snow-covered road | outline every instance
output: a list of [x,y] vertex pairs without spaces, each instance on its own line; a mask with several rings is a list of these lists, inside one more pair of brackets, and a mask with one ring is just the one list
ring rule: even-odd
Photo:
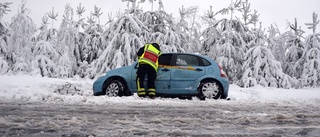
[[128,97],[116,97],[112,98],[103,96],[96,97],[92,96],[91,85],[93,80],[73,79],[55,79],[36,77],[21,75],[22,76],[0,76],[0,136],[16,136],[20,137],[30,136],[34,137],[53,136],[61,136],[65,137],[74,136],[81,136],[85,137],[90,136],[238,136],[266,137],[289,136],[320,136],[320,88],[288,89],[290,90],[259,87],[243,89],[233,85],[230,88],[230,101],[224,100],[211,100],[201,101],[195,98],[192,100],[183,100],[166,98],[146,99],[141,99],[135,95]]
[[111,103],[104,105],[82,105],[23,103],[0,103],[1,110],[0,115],[0,136],[36,136],[40,137],[47,136],[84,136],[82,137],[91,136],[250,136],[254,137],[287,136],[320,136],[320,111],[319,107],[313,106],[305,106],[279,105],[270,103],[246,104],[236,104],[224,101],[219,101],[215,104],[205,105],[196,104],[189,106],[159,104],[158,101],[148,100],[149,105],[133,104],[123,104]]

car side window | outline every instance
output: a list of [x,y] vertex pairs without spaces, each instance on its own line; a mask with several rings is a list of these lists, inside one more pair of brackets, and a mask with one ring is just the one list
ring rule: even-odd
[[198,58],[198,57],[191,55],[177,55],[176,64],[178,66],[200,66],[200,64]]
[[171,65],[172,54],[163,54],[159,56],[158,64],[161,65]]

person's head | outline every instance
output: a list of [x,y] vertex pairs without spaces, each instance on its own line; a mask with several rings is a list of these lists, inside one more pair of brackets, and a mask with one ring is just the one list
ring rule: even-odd
[[160,48],[160,44],[156,43],[152,43],[153,46]]

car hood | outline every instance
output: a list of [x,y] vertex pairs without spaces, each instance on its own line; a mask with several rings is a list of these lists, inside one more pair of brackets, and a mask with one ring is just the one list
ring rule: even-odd
[[120,68],[116,68],[107,72],[106,71],[106,75],[126,75],[130,73],[132,69],[132,67],[134,67],[136,63],[131,64],[133,65],[121,67]]

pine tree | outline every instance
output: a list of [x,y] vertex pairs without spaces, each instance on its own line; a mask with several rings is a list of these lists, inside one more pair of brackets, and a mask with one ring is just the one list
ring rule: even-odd
[[48,17],[52,20],[52,27],[51,27],[53,30],[54,20],[57,20],[58,15],[59,14],[54,12],[54,8],[52,8],[52,11],[47,13]]
[[[122,0],[122,2],[127,2],[127,10],[126,8],[125,12],[128,16],[130,14],[136,16],[142,13],[142,9],[139,8],[139,3],[143,3],[146,1],[144,0],[139,1],[141,2],[137,2],[137,0]],[[153,5],[153,0],[152,3]],[[131,7],[130,5],[131,3]]]
[[147,27],[141,28],[147,33],[143,33],[143,42],[145,43],[149,43],[156,42],[160,44],[161,44],[161,48],[162,52],[184,52],[184,50],[182,46],[179,33],[175,26],[174,22],[173,17],[164,11],[156,11],[152,12],[145,12],[138,16],[140,21]]
[[48,18],[49,17],[45,16],[42,19],[42,25],[39,29],[40,33],[34,38],[36,43],[34,47],[32,48],[33,50],[33,56],[32,65],[33,69],[37,74],[41,74],[42,77],[56,77],[57,75],[58,70],[56,68],[56,62],[55,62],[58,58],[58,54],[54,48],[53,49],[52,36],[55,34],[52,34],[50,28],[48,31],[48,25],[47,27],[48,22]]
[[316,27],[319,23],[319,21],[317,18],[317,14],[313,13],[313,21],[314,22],[305,24],[309,26],[308,28],[313,30],[313,34],[312,34],[308,36],[307,37],[305,41],[305,48],[301,62],[303,62],[303,69],[302,73],[301,78],[302,81],[304,86],[319,87],[320,85],[320,33],[315,33],[316,31]]
[[1,1],[0,6],[0,19],[5,15],[3,14],[8,14],[6,13],[12,10],[9,10],[9,7],[12,3],[7,2],[3,3]]
[[160,42],[161,46],[161,50],[163,53],[178,52],[185,52],[185,51],[181,45],[181,41],[179,35],[174,30],[170,29],[164,34],[158,32],[152,33],[151,38],[154,38],[148,41],[151,41]]
[[257,45],[255,46],[251,46],[251,47],[248,51],[245,56],[245,61],[242,67],[242,71],[244,72],[242,75],[241,79],[237,82],[238,85],[242,87],[252,87],[258,84],[267,87],[288,88],[292,87],[291,83],[290,82],[290,77],[283,73],[282,70],[280,62],[276,60],[271,51],[265,46],[266,38],[263,31],[262,31],[260,26],[260,29],[255,31],[256,39],[250,43],[248,44],[251,45]]
[[90,64],[100,56],[105,48],[106,48],[106,44],[105,42],[103,33],[104,31],[101,25],[97,24],[95,21],[91,20],[90,20],[89,24],[84,33],[84,38],[83,36],[82,44],[80,47],[81,63],[79,67],[79,69],[77,73],[79,75],[82,77],[86,76],[87,74],[88,65]]
[[7,61],[8,59],[6,58],[10,58],[10,53],[8,51],[8,42],[9,44],[8,37],[9,39],[8,34],[9,36],[8,31],[8,30],[0,21],[0,31],[1,29],[0,34],[0,74],[2,74],[7,73],[7,72],[9,69],[9,65]]
[[259,15],[257,10],[253,10],[255,11],[252,13],[251,12],[251,7],[250,9],[251,4],[247,1],[249,0],[244,1],[246,2],[242,2],[242,7],[239,9],[243,12],[242,17],[243,21],[244,19],[244,24],[247,25],[251,24],[255,26],[256,26],[256,24],[259,20]]
[[63,19],[58,32],[58,37],[56,46],[55,46],[57,51],[59,54],[59,59],[57,60],[58,72],[58,77],[73,77],[75,74],[77,70],[77,64],[75,56],[75,51],[76,47],[75,42],[76,44],[76,36],[77,34],[73,19],[73,9],[69,6],[71,5],[66,5],[65,7],[65,11],[63,17]]
[[[215,19],[215,15],[216,15],[212,10],[212,6],[210,6],[210,10],[207,11],[203,17],[202,15],[202,19],[204,22],[208,27],[204,29],[204,30],[201,35],[203,37],[201,49],[202,51],[201,53],[205,55],[206,55],[210,54],[211,45],[212,46],[216,46],[217,40],[218,42],[221,37],[221,33],[217,26],[218,26],[219,22],[219,21]],[[215,54],[211,54],[212,59],[213,58],[216,59],[216,58]]]
[[182,48],[187,52],[194,52],[198,53],[201,51],[200,32],[200,24],[195,20],[197,20],[197,16],[196,16],[198,9],[198,7],[190,7],[186,9],[183,7],[179,9],[180,17],[180,18],[175,28],[177,34],[178,32],[180,39]]
[[318,16],[314,11],[313,13],[313,17],[312,15],[313,19],[313,22],[311,23],[306,23],[305,25],[309,26],[308,27],[308,29],[312,29],[313,34],[317,33],[316,32],[317,25],[319,24],[320,20],[318,20]]
[[[52,20],[51,23],[51,28],[48,28],[48,31],[43,31],[43,33],[47,33],[48,34],[39,35],[41,36],[45,36],[48,38],[43,38],[41,39],[46,39],[48,42],[49,40],[52,45],[56,45],[57,41],[57,38],[58,30],[53,27],[54,25],[54,20],[56,20],[57,22],[58,13],[56,13],[54,12],[54,8],[52,8],[52,11],[47,13],[45,17],[47,17],[51,19]],[[49,19],[45,19],[46,24],[49,22],[47,20]],[[44,26],[44,25],[43,23],[42,26]],[[49,26],[45,25],[47,27]]]
[[286,54],[285,47],[285,38],[283,37],[282,36],[278,28],[277,28],[272,25],[268,28],[268,35],[269,33],[267,40],[267,45],[268,47],[271,51],[276,60],[280,62],[282,67],[283,65],[284,67],[285,62],[286,64],[285,57],[285,52]]
[[12,23],[10,26],[12,33],[10,41],[11,41],[10,45],[11,45],[8,51],[13,54],[12,62],[13,62],[12,70],[14,73],[21,72],[30,72],[31,70],[31,65],[32,55],[31,50],[33,46],[32,39],[32,35],[34,34],[35,30],[35,26],[32,20],[28,15],[30,11],[25,7],[26,3],[22,3],[22,5],[18,11],[18,14],[13,17],[12,19]]
[[10,36],[9,32],[9,28],[8,25],[1,20],[4,15],[5,14],[11,10],[8,10],[9,6],[13,3],[0,3],[0,74],[2,74],[7,73],[7,72],[9,69],[9,65],[7,61],[8,60],[12,60],[11,57],[12,54],[8,52],[9,46],[8,48],[10,41],[8,40],[10,40],[9,36]]
[[305,45],[306,45],[303,56],[301,60],[302,63],[303,61],[303,69],[302,73],[301,78],[302,81],[304,86],[319,87],[320,85],[320,33],[316,33],[318,34],[312,34],[307,37],[305,41]]
[[293,24],[289,24],[290,28],[290,31],[285,32],[281,37],[283,37],[285,40],[285,51],[286,49],[285,59],[283,67],[284,73],[285,73],[291,76],[291,77],[300,78],[302,73],[302,62],[299,61],[302,56],[304,48],[302,37],[303,39],[302,34],[305,32],[298,28],[297,18],[296,20],[295,18],[295,23]]
[[235,82],[240,78],[239,74],[242,74],[241,69],[240,67],[243,61],[246,45],[246,41],[244,41],[243,37],[246,37],[246,32],[247,34],[248,28],[238,19],[234,20],[234,11],[241,9],[241,0],[237,0],[236,2],[232,2],[228,8],[225,8],[217,12],[216,14],[221,14],[223,15],[231,13],[230,14],[231,17],[230,20],[226,19],[223,19],[217,22],[221,25],[217,27],[219,27],[221,37],[214,45],[210,47],[208,55],[209,56],[213,58],[221,65],[222,65],[223,69],[229,77],[231,79],[229,79],[231,83]]
[[[104,33],[104,40],[103,46],[106,45],[98,59],[92,62],[88,70],[87,75],[92,78],[111,69],[129,65],[133,62],[137,60],[136,51],[147,43],[158,42],[161,46],[161,50],[164,52],[173,52],[184,51],[180,46],[180,42],[179,35],[172,30],[173,22],[172,16],[161,10],[162,8],[157,11],[145,12],[144,14],[136,2],[136,0],[123,0],[128,3],[128,9],[126,10],[125,15],[117,15],[118,19],[110,24]],[[130,2],[132,6],[130,8]]]
[[[88,26],[85,31],[85,35],[82,46],[81,47],[81,61],[85,61],[89,63],[90,64],[93,60],[97,59],[102,52],[105,48],[103,44],[104,43],[103,34],[104,31],[101,25],[95,21],[90,18],[91,21],[90,21]],[[97,16],[97,20],[99,20],[98,18]],[[96,14],[98,14],[97,12]]]
[[144,46],[143,38],[144,34],[149,32],[147,32],[144,25],[137,17],[129,15],[124,15],[114,22],[112,24],[105,34],[105,38],[110,41],[106,41],[107,45],[106,49],[102,53],[96,61],[92,64],[93,66],[88,73],[91,78],[95,76],[105,72],[111,69],[129,65],[136,60],[136,53],[140,47]]
[[[88,23],[92,24],[95,22],[93,16],[92,16],[93,14],[91,12],[90,17],[87,22],[86,24],[85,19],[86,18],[82,18],[82,14],[86,11],[84,7],[80,3],[76,10],[76,14],[78,15],[78,21],[74,22],[75,28],[75,45],[74,54],[77,68],[76,71],[76,75],[78,75],[81,77],[85,77],[86,74],[85,74],[88,63],[88,62],[85,61],[86,50],[84,50],[87,46],[85,43],[85,41],[86,37],[90,37],[92,35],[85,32],[88,28],[89,27]],[[97,12],[97,16],[101,16],[98,14]]]

